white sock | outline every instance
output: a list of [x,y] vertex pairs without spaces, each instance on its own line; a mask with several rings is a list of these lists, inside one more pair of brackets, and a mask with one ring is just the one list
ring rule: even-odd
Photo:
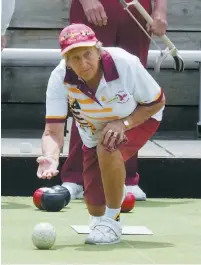
[[90,215],[90,220],[92,219],[96,220],[98,220],[103,216],[94,216]]
[[115,209],[109,208],[106,206],[105,216],[113,219],[117,221],[120,221],[120,212],[121,208]]

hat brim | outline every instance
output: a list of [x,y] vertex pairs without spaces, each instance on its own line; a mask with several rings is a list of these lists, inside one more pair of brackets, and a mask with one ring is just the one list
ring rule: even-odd
[[70,51],[71,50],[75,48],[82,47],[91,47],[96,45],[97,41],[90,41],[86,42],[86,41],[84,42],[76,43],[69,46],[64,49],[61,53],[63,55]]

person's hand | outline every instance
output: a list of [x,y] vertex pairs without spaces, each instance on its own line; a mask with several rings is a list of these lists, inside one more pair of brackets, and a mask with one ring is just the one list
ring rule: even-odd
[[166,16],[159,13],[153,13],[152,16],[153,20],[153,24],[151,25],[147,24],[147,32],[150,33],[155,34],[153,35],[161,36],[165,34],[167,29],[167,25],[168,27]]
[[50,179],[58,174],[60,172],[57,169],[59,163],[54,159],[50,157],[49,157],[42,156],[38,157],[36,161],[39,163],[39,164],[37,172],[37,176],[42,179]]
[[6,46],[6,36],[5,35],[1,35],[1,52]]
[[127,140],[127,138],[125,134],[125,126],[121,120],[117,120],[109,123],[106,125],[102,132],[100,140],[101,144],[109,151],[111,152],[117,149],[119,145],[126,142]]
[[99,0],[80,0],[80,2],[82,5],[83,9],[88,21],[91,23],[95,24],[97,26],[102,26],[107,24],[107,19],[108,19],[105,11],[103,6]]

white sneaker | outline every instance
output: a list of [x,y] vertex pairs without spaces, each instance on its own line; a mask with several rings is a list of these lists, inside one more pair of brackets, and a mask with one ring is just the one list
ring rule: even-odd
[[138,185],[134,185],[136,186],[126,186],[127,192],[129,192],[133,194],[135,196],[136,200],[141,201],[146,200],[146,195]]
[[91,216],[90,214],[89,228],[91,230],[95,229],[94,228],[97,224],[98,223],[102,220],[100,219],[104,216],[97,217],[99,216]]
[[110,218],[104,216],[96,223],[91,231],[85,241],[85,244],[96,244],[94,245],[101,244],[115,244],[120,242],[120,239],[122,234],[122,230],[120,222],[118,222]]
[[[89,227],[91,231],[97,223],[98,222],[100,221],[103,216],[98,216],[100,217],[96,216],[91,216],[90,214]],[[125,198],[127,193],[126,187],[124,184],[124,191],[121,203],[123,202]]]
[[76,184],[76,183],[65,182],[61,185],[64,187],[68,189],[71,195],[71,199],[73,200],[78,199],[83,199],[83,195],[84,189],[83,191],[83,186],[81,185]]

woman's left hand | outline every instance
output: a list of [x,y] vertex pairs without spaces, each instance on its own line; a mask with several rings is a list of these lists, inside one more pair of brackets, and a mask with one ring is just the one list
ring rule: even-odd
[[109,151],[113,151],[122,143],[127,141],[127,138],[125,134],[125,127],[124,123],[120,120],[116,120],[107,124],[103,130],[102,133],[100,141],[103,146]]

